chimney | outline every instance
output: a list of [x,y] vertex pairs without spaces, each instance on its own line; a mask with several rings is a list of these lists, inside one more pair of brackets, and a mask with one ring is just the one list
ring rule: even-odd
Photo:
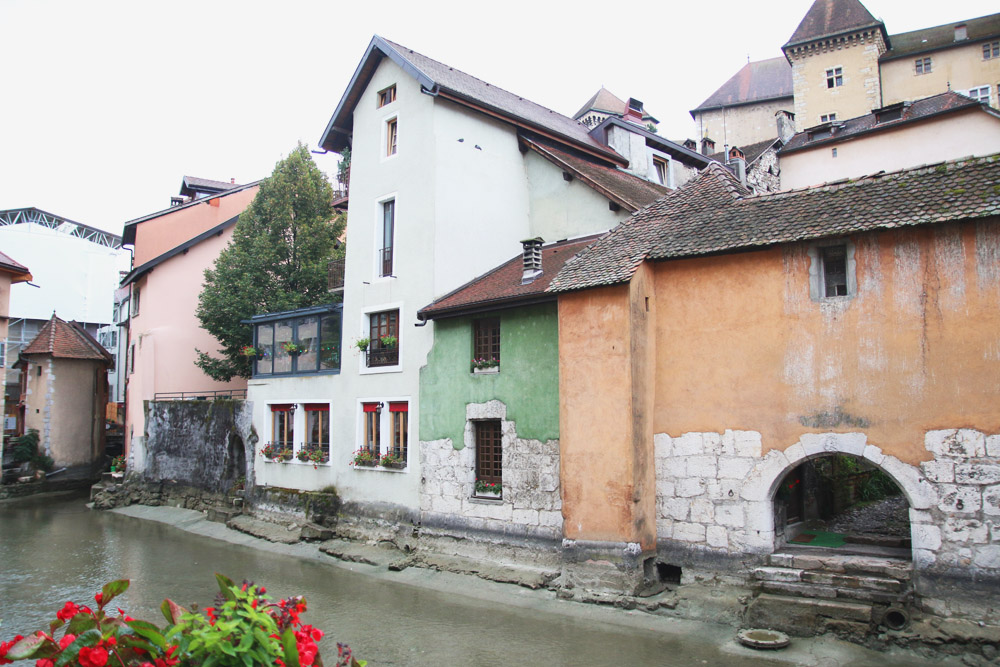
[[715,152],[715,142],[706,136],[702,140],[702,147],[701,154],[707,156]]
[[523,249],[523,269],[521,285],[532,283],[542,272],[542,246],[544,242],[540,236],[522,241]]
[[954,33],[954,41],[957,42],[966,40],[968,38],[967,33],[967,24],[960,24],[955,26]]
[[233,177],[231,177],[231,184],[235,184],[235,178]]
[[643,113],[643,103],[636,99],[630,97],[626,105],[624,116],[624,120],[632,122],[639,125],[643,125],[642,121]]
[[731,167],[734,171],[742,184],[746,187],[746,166],[745,155],[739,148],[734,146],[728,152],[728,160]]
[[683,143],[683,147],[689,150],[697,152],[697,142],[692,139],[685,139]]
[[783,144],[787,144],[790,139],[795,134],[794,113],[784,110],[778,110],[775,115],[778,137]]

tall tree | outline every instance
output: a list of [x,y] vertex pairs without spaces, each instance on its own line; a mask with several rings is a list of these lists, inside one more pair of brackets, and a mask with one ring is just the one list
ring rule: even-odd
[[197,316],[203,328],[216,337],[221,345],[218,358],[199,350],[196,365],[215,380],[227,381],[235,377],[250,377],[250,361],[240,353],[242,347],[252,344],[252,333],[249,326],[240,322],[256,314],[289,310],[327,303],[332,300],[327,288],[329,260],[343,256],[345,249],[336,243],[344,227],[344,219],[332,208],[333,190],[327,178],[314,163],[306,146],[300,143],[287,157],[278,162],[271,176],[261,181],[257,195],[236,223],[231,243],[220,253],[213,268],[205,270],[205,283],[199,298]]

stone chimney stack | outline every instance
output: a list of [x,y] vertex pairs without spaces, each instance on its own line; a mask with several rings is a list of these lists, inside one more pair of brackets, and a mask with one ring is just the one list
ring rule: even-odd
[[544,242],[542,238],[537,237],[522,241],[523,249],[523,271],[521,284],[528,284],[534,281],[538,276],[542,274],[542,246]]
[[742,184],[746,186],[747,182],[746,177],[746,164],[745,155],[739,148],[734,146],[728,152],[728,157],[729,163]]
[[787,144],[788,142],[795,133],[794,113],[784,110],[780,110],[775,113],[778,138],[782,141],[783,144]]
[[701,154],[707,156],[715,152],[715,142],[706,136],[702,140],[702,147]]

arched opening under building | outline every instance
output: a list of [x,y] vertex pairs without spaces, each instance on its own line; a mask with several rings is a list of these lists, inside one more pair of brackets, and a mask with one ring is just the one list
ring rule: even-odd
[[867,460],[849,454],[833,453],[805,459],[782,476],[773,494],[775,549],[829,550],[834,553],[867,555],[909,559],[912,553],[909,504],[901,488],[891,476]]

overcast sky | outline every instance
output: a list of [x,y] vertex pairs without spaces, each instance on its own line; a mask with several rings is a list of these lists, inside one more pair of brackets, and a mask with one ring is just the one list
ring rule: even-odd
[[[636,97],[661,121],[660,136],[678,140],[695,134],[688,110],[698,105],[747,61],[776,57],[813,0],[737,2],[549,3],[544,0],[496,2],[328,2],[287,0],[283,2],[192,0],[106,2],[102,0],[0,0],[0,91],[0,209],[34,206],[76,221],[119,233],[126,221],[167,207],[185,175],[244,183],[266,176],[299,140],[314,148],[373,34],[380,35],[562,113],[572,115],[602,84],[621,98]],[[891,34],[977,17],[997,10],[996,0],[864,0],[865,7],[884,20]],[[334,174],[337,156],[316,156],[320,169]]]

